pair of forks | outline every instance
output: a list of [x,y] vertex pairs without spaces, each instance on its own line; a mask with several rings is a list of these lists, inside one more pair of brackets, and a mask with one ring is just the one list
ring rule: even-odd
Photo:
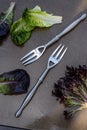
[[[51,69],[59,63],[63,57],[67,50],[67,47],[63,46],[65,45],[60,44],[52,54],[49,58],[48,61],[47,67],[46,69],[42,74],[35,85],[28,93],[20,107],[16,113],[16,117],[19,117],[22,113],[22,112],[24,109],[28,104],[31,100],[39,86],[43,81],[49,70]],[[51,40],[51,41],[46,44],[42,46],[38,47],[29,53],[21,59],[22,63],[25,65],[29,64],[35,61],[40,57],[41,57],[41,56],[44,52],[48,46],[52,45],[55,41],[59,40],[59,38],[60,38],[71,30],[80,22],[84,19],[86,18],[86,14],[83,14],[82,16],[71,24],[63,31],[58,35]]]
[[18,110],[16,114],[16,117],[19,117],[21,114],[23,110],[28,104],[31,100],[39,86],[43,81],[49,70],[58,64],[64,55],[67,50],[67,46],[65,49],[64,45],[60,44],[52,54],[49,58],[48,61],[47,67],[40,77],[35,85],[29,92],[25,98],[22,104]]

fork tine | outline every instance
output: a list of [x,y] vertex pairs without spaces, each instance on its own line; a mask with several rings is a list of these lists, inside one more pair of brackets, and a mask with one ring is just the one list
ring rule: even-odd
[[60,54],[64,47],[64,46],[65,45],[61,46],[60,50],[58,52],[55,56],[57,58]]
[[62,45],[61,43],[55,50],[52,54],[51,56],[54,56],[58,50]]
[[66,47],[62,53],[58,60],[60,61],[66,52],[68,48]]
[[21,64],[24,64],[29,61],[36,57],[36,55],[34,54],[30,56],[21,62],[23,63]]
[[33,55],[34,51],[33,49],[32,51],[26,54],[25,56],[20,59],[20,61],[22,61],[30,55]]
[[24,63],[25,66],[35,61],[36,59],[37,58],[32,58],[34,59],[27,61],[29,62]]

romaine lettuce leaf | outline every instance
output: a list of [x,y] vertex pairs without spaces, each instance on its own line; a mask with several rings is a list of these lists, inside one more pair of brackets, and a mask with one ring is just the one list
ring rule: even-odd
[[38,6],[37,6],[31,10],[27,9],[28,8],[25,9],[22,17],[25,18],[26,21],[30,23],[29,24],[32,26],[41,27],[49,27],[55,24],[61,23],[62,21],[62,17],[60,16],[54,16],[51,14],[49,14],[45,11],[41,11],[41,8]]
[[15,4],[15,2],[11,2],[9,8],[4,11],[0,13],[0,43],[4,38],[4,36],[5,38],[8,34],[10,30],[10,29],[13,19],[14,12],[13,12]]
[[62,21],[62,17],[60,16],[54,16],[51,14],[46,13],[48,12],[42,11],[41,12],[41,8],[38,6],[36,6],[32,9],[31,10],[26,8],[23,13],[21,18],[17,21],[15,21],[11,27],[10,31],[11,37],[13,41],[15,44],[20,46],[24,44],[30,37],[32,32],[32,29],[33,31],[35,27],[49,27],[55,24],[61,23]]
[[14,22],[12,26],[11,27],[10,34],[11,32],[11,37],[15,44],[21,46],[23,44],[30,38],[31,34],[31,30],[35,29],[34,28],[34,27],[28,25],[28,24],[24,19],[20,18],[18,21]]
[[26,93],[28,90],[30,82],[30,76],[25,70],[21,69],[15,69],[17,70],[8,71],[10,72],[5,72],[1,74],[0,75],[0,93],[7,95],[20,94]]

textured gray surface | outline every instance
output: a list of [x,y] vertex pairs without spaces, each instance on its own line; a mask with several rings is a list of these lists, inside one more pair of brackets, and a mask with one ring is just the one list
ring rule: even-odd
[[[58,45],[58,44],[62,43],[69,47],[68,51],[61,63],[52,70],[51,70],[38,90],[30,104],[27,107],[24,111],[21,117],[17,119],[14,115],[18,108],[22,102],[26,94],[21,95],[17,96],[6,96],[0,95],[0,124],[3,125],[8,125],[23,128],[43,129],[60,130],[67,130],[69,126],[69,130],[85,130],[87,129],[86,122],[85,124],[83,118],[76,118],[80,120],[79,121],[79,123],[77,120],[77,125],[75,124],[76,120],[72,121],[65,121],[62,114],[64,108],[56,100],[51,94],[53,87],[54,82],[56,82],[59,77],[64,76],[65,68],[66,70],[66,65],[69,65],[78,66],[79,64],[84,65],[82,64],[87,64],[87,19],[82,22],[73,30],[61,39],[48,49],[42,57],[37,61],[32,64],[25,67],[19,62],[19,59],[26,54],[26,53],[39,45],[45,44],[47,42],[52,39],[55,35],[59,33],[72,22],[77,18],[84,12],[86,12],[87,14],[87,0],[52,0],[54,1],[48,0],[15,0],[16,2],[15,12],[14,17],[14,21],[21,17],[21,15],[23,11],[26,7],[31,8],[32,8],[37,5],[38,5],[44,10],[55,15],[59,15],[63,16],[63,23],[58,25],[54,25],[53,27],[46,29],[38,29],[38,28],[34,30],[31,37],[29,41],[27,41],[23,47],[18,47],[14,45],[9,35],[7,38],[0,47],[0,73],[1,73],[19,68],[25,69],[30,75],[31,79],[30,88],[34,85],[36,81],[45,68],[47,63],[48,58],[53,51]],[[0,12],[7,8],[8,7],[11,0],[0,0]],[[87,120],[86,116],[85,120]]]

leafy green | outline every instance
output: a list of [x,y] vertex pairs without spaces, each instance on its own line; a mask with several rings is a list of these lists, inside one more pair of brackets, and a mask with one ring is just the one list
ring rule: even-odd
[[59,100],[60,98],[60,102],[64,103],[65,107],[66,107],[64,111],[64,115],[66,119],[69,119],[73,117],[75,113],[81,110],[86,109],[87,109],[87,66],[83,65],[85,66],[80,66],[77,68],[71,67],[67,67],[67,70],[65,74],[65,77],[60,78],[55,85],[53,92],[52,90],[53,95],[55,95]]
[[41,11],[41,8],[38,6],[37,6],[31,10],[27,9],[28,8],[25,9],[23,14],[22,17],[23,17],[27,20],[25,21],[28,21],[31,26],[40,27],[49,27],[55,24],[61,23],[62,17],[60,16],[54,16],[51,14],[49,14],[45,11]]
[[55,24],[61,23],[62,21],[62,17],[58,16],[54,16],[51,14],[46,13],[45,11],[41,11],[41,8],[39,6],[35,6],[34,8],[30,10],[26,8],[23,13],[21,18],[19,20],[15,21],[11,27],[10,31],[12,40],[13,40],[15,44],[20,46],[22,45],[30,38],[32,31],[33,29],[34,31],[35,27],[49,27]]
[[11,2],[9,8],[5,11],[0,14],[0,40],[2,40],[4,36],[6,36],[8,33],[10,29],[11,24],[13,19],[13,11],[15,4],[15,2]]
[[0,75],[0,93],[7,95],[18,94],[26,93],[28,90],[28,89],[30,82],[30,78],[26,71],[22,69],[18,69],[8,72],[6,72]]
[[31,26],[22,18],[21,18],[13,24],[10,31],[11,33],[11,37],[14,42],[15,43],[17,43],[15,44],[21,46],[22,44],[28,40],[31,35],[31,30],[32,30],[35,28]]

